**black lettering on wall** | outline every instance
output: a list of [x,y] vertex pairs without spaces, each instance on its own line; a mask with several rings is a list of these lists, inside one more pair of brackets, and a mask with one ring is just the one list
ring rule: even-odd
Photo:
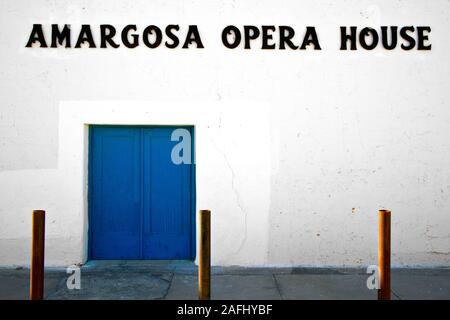
[[[227,48],[232,49],[236,48],[240,43],[241,39],[241,34],[238,28],[232,25],[228,25],[230,26],[225,27],[222,32],[222,42]],[[228,35],[234,35],[234,39],[231,43],[229,40]]]
[[286,47],[286,43],[291,49],[295,50],[298,49],[298,46],[294,45],[294,43],[290,40],[294,37],[295,33],[295,32],[293,28],[289,26],[279,26],[279,35],[280,39],[279,48],[280,49],[284,50]]
[[387,50],[392,50],[396,47],[397,43],[397,35],[398,27],[396,26],[391,26],[390,29],[391,30],[390,35],[391,39],[391,43],[389,43],[389,39],[388,28],[387,26],[382,26],[381,29],[381,33],[382,43],[383,47]]
[[116,33],[116,30],[114,26],[106,24],[102,25],[100,25],[100,29],[101,43],[100,48],[107,48],[107,44],[114,48],[118,48],[120,44],[115,43],[113,39]]
[[254,40],[258,38],[260,34],[260,32],[258,28],[254,26],[253,26],[248,25],[244,26],[244,48],[247,49],[251,49],[250,43],[252,39],[253,40]]
[[355,26],[351,26],[350,29],[350,34],[347,34],[347,27],[343,26],[340,27],[341,39],[341,45],[340,50],[347,50],[347,42],[350,41],[350,50],[356,50],[356,35],[357,27]]
[[400,31],[400,35],[407,43],[405,44],[404,42],[401,46],[401,48],[405,50],[410,50],[414,48],[415,46],[415,40],[412,36],[407,33],[410,32],[414,32],[414,29],[416,29],[412,26],[408,26],[406,27],[402,27]]
[[75,48],[81,48],[81,44],[85,43],[83,42],[88,42],[89,46],[89,48],[96,48],[95,42],[94,42],[91,30],[90,25],[84,25],[86,24],[82,25],[80,33],[78,37],[77,44],[76,42]]
[[425,34],[426,31],[427,33],[431,32],[431,28],[428,26],[419,26],[417,27],[418,37],[418,50],[431,50],[431,44],[427,45],[426,46],[425,41],[428,41],[428,34]]
[[62,30],[63,31],[60,31],[57,24],[52,24],[52,35],[51,48],[56,48],[58,43],[62,46],[65,41],[65,47],[70,49],[71,45],[71,35],[70,28],[66,23],[64,26]]
[[308,26],[306,30],[305,36],[303,41],[300,47],[300,49],[304,50],[309,45],[313,45],[315,50],[321,50],[317,35],[315,28],[316,27]]
[[139,39],[137,34],[132,34],[131,36],[133,40],[130,43],[128,36],[130,30],[135,31],[137,30],[136,25],[128,25],[122,30],[121,35],[122,43],[128,48],[134,48],[138,46],[139,44]]
[[[359,40],[361,47],[367,50],[372,50],[377,46],[379,39],[378,35],[375,29],[367,27],[362,29],[359,35]],[[371,38],[371,42],[367,43],[366,38],[367,40],[367,36]]]
[[[155,48],[159,46],[162,41],[162,33],[160,29],[156,26],[155,25],[151,25],[147,27],[146,27],[143,32],[143,41],[146,46],[150,48]],[[155,34],[155,39],[153,43],[150,41],[149,36],[153,34],[154,32]]]
[[[393,50],[399,46],[404,50],[431,50],[432,46],[429,37],[431,30],[431,26],[380,26],[381,31],[367,26],[359,31],[356,26],[340,26],[340,50],[357,50],[358,43],[364,50],[373,50],[381,43],[384,49]],[[296,31],[290,26],[284,25],[279,27],[279,44],[274,41],[276,26],[272,25],[264,25],[260,28],[253,25],[244,25],[241,30],[233,25],[229,25],[222,30],[221,36],[223,45],[230,49],[237,48],[241,43],[242,37],[244,37],[244,49],[252,49],[252,41],[257,40],[261,37],[261,49],[281,49],[304,50],[312,45],[315,50],[322,50],[315,27],[307,26],[301,45],[295,37]],[[139,47],[141,34],[137,32],[137,26],[133,24],[127,25],[121,30],[120,39],[115,40],[116,29],[113,25],[99,24],[100,34],[100,48],[118,48],[122,44],[129,49]],[[165,47],[172,49],[179,47],[181,40],[178,33],[181,27],[176,24],[166,25],[164,35],[167,39],[163,39],[163,33],[157,25],[149,25],[142,31],[142,40],[148,48],[158,48],[164,40]],[[51,48],[63,47],[72,48],[71,24],[65,24],[61,27],[57,24],[51,24],[51,36],[48,40]],[[84,46],[90,48],[97,48],[90,25],[82,24],[74,48],[80,48]],[[48,48],[42,25],[34,23],[25,47],[38,46],[44,48]],[[189,25],[182,47],[183,49],[187,49],[195,45],[198,49],[204,47],[197,25]]]
[[42,24],[33,24],[33,27],[29,37],[29,39],[26,45],[26,47],[32,47],[33,43],[36,41],[38,41],[40,45],[40,47],[46,48],[47,46],[43,32],[42,28]]
[[201,39],[198,29],[196,25],[190,25],[188,31],[185,41],[185,42],[182,47],[183,48],[189,48],[189,45],[193,43],[194,41],[196,44],[197,48],[204,48]]
[[273,36],[272,32],[275,31],[275,26],[262,26],[262,49],[275,49],[275,44],[271,43],[269,45],[269,41],[273,39]]
[[172,41],[172,43],[170,43],[166,41],[165,44],[166,47],[171,49],[175,48],[179,45],[179,41],[178,37],[174,34],[172,30],[178,31],[180,29],[179,26],[180,25],[168,25],[165,30],[166,34]]

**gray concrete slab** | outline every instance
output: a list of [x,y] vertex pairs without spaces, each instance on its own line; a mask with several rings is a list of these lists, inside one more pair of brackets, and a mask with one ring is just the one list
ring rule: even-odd
[[369,290],[366,285],[367,275],[363,275],[355,274],[351,275],[335,274],[292,274],[290,275],[275,275],[281,295],[283,299],[291,299],[308,300],[312,299],[323,300],[331,299],[336,300],[370,300],[377,299],[377,294],[376,290]]
[[165,297],[171,281],[172,274],[155,275],[143,272],[129,272],[125,273],[114,271],[99,273],[82,273],[81,288],[78,290],[75,289],[69,290],[66,284],[67,278],[62,279],[54,292],[48,295],[47,299],[52,300],[70,299],[79,300],[140,300],[161,299]]
[[211,295],[213,299],[222,299],[227,300],[231,299],[246,300],[250,299],[261,300],[277,300],[281,299],[274,277],[271,273],[270,275],[223,275],[213,276],[211,280],[212,282]]
[[17,300],[28,299],[29,295],[29,275],[24,273],[20,271],[12,270],[3,270],[0,273],[0,300]]
[[450,300],[450,275],[424,275],[416,274],[411,275],[402,273],[403,274],[391,274],[391,286],[394,293],[396,295],[401,299],[410,300],[418,299],[423,300]]
[[[0,269],[0,300],[25,300],[29,299],[29,283],[30,279],[29,274],[30,273],[29,269]],[[53,271],[51,272],[46,272],[44,286],[44,298],[46,298],[55,291],[59,283],[65,276],[64,272]]]
[[[241,300],[248,300],[252,299],[261,300],[277,300],[281,299],[276,283],[272,274],[264,275],[245,275],[240,274],[236,275],[211,275],[211,299],[226,300],[236,299]],[[181,300],[188,299],[197,299],[198,277],[190,275],[179,275],[175,274],[173,278],[172,283],[165,299]]]
[[197,276],[182,274],[174,274],[172,280],[170,287],[167,294],[165,298],[171,300],[196,300],[198,297],[198,280]]
[[[68,290],[66,284],[68,276],[64,268],[46,268],[45,277],[45,299],[197,299],[197,266],[191,261],[167,261],[93,261],[81,267],[81,290]],[[368,290],[366,286],[367,276],[364,268],[345,269],[341,268],[257,268],[232,267],[212,267],[212,299],[259,299],[264,300],[287,299],[377,299],[377,290]],[[450,268],[413,269],[408,268],[392,269],[392,299],[450,299]],[[29,269],[0,268],[0,299],[28,299],[29,281]]]

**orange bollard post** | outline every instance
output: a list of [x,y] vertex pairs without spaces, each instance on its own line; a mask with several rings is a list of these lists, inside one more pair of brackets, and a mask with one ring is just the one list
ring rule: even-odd
[[378,214],[379,218],[378,241],[378,260],[379,280],[380,288],[378,291],[378,300],[391,300],[391,260],[390,262],[391,254],[391,211],[387,210],[379,210]]
[[32,245],[30,271],[30,300],[42,300],[44,295],[44,258],[45,236],[45,210],[34,210],[32,216]]
[[199,214],[200,228],[200,241],[199,245],[200,249],[199,256],[198,279],[198,294],[199,300],[210,300],[210,291],[211,287],[210,274],[211,263],[210,254],[211,248],[210,241],[211,237],[210,218],[210,210],[200,210]]

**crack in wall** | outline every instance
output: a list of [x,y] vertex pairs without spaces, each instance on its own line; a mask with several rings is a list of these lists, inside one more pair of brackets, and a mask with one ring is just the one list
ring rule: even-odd
[[217,150],[222,156],[225,161],[226,164],[231,173],[231,187],[236,199],[236,203],[240,210],[244,216],[244,235],[239,246],[235,252],[233,253],[235,254],[239,253],[242,249],[247,239],[248,226],[247,223],[247,213],[244,209],[240,199],[240,197],[235,185],[235,173],[225,153],[217,146],[215,142],[210,139],[210,141]]

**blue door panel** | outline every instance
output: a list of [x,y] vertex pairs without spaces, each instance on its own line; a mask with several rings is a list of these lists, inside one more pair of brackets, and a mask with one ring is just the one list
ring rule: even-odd
[[144,145],[144,163],[149,165],[144,165],[144,203],[143,242],[145,259],[185,259],[190,258],[190,199],[190,165],[175,165],[171,160],[171,152],[175,142],[168,143],[172,130],[159,128],[157,129],[144,129],[143,137]]
[[90,205],[90,237],[90,259],[193,259],[192,247],[193,227],[192,196],[193,168],[188,164],[175,165],[171,160],[171,151],[176,142],[171,141],[171,133],[176,128],[164,127],[127,127],[93,126],[91,130],[89,199]]
[[140,255],[140,240],[139,236],[140,226],[140,196],[139,192],[140,178],[140,137],[136,130],[121,128],[103,128],[99,127],[92,130],[93,136],[91,151],[93,175],[91,180],[92,194],[92,215],[90,220],[91,234],[91,254],[98,259],[137,259]]

